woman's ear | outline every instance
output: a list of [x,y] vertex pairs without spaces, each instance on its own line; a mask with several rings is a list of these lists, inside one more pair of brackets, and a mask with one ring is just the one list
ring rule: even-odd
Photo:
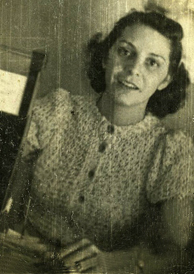
[[157,89],[160,90],[165,89],[170,83],[172,79],[169,73],[166,77],[158,87]]

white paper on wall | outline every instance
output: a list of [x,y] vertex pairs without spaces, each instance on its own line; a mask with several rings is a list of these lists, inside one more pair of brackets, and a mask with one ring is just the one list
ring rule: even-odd
[[0,70],[0,111],[15,115],[19,115],[19,112],[26,83],[27,79],[27,77],[22,75],[13,73],[8,71]]

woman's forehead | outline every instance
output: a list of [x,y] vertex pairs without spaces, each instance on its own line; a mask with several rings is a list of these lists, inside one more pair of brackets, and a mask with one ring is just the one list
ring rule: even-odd
[[170,40],[156,30],[148,26],[141,24],[135,24],[131,26],[127,26],[123,31],[121,35],[117,40],[117,44],[119,42],[124,42],[137,49],[144,49],[146,52],[151,53],[164,55],[165,58],[168,58],[170,54],[171,46]]

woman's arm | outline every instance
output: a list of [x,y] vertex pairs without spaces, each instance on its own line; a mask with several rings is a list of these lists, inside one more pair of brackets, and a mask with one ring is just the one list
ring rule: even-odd
[[75,244],[78,246],[74,249],[75,245],[61,251],[58,259],[61,259],[68,268],[72,269],[77,269],[79,273],[90,273],[91,270],[93,274],[94,273],[121,274],[125,273],[130,274],[156,274],[171,273],[172,268],[179,263],[179,252],[174,248],[170,250],[166,251],[166,250],[161,254],[156,254],[151,252],[148,248],[140,246],[135,247],[128,250],[122,250],[110,252],[103,252],[97,249],[98,248],[87,240],[83,240]]
[[141,274],[139,273],[150,274],[169,273],[174,266],[183,264],[183,256],[185,248],[191,238],[191,231],[193,219],[193,209],[192,200],[189,198],[180,199],[174,198],[162,204],[162,219],[164,228],[159,236],[161,238],[158,252],[154,252],[146,246],[143,245],[132,248],[128,250],[123,250],[111,252],[102,252],[89,241],[87,240],[83,240],[74,244],[61,252],[60,256],[64,261],[66,265],[70,267],[78,265],[80,273],[88,270],[92,267],[93,272],[100,273],[132,273]]
[[162,208],[163,222],[165,224],[166,232],[166,237],[170,240],[176,245],[182,249],[186,247],[188,243],[191,239],[192,229],[194,221],[193,216],[194,212],[194,208],[193,199],[187,197],[182,199],[174,198],[165,202]]

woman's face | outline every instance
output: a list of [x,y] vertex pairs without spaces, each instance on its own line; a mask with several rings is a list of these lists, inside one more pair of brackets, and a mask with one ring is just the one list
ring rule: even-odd
[[106,82],[106,91],[116,104],[131,106],[147,103],[149,99],[157,89],[163,89],[170,83],[170,77],[168,73],[169,69],[170,47],[170,41],[156,30],[144,25],[137,24],[132,26],[126,27],[121,36],[112,47],[109,51],[109,55],[107,59],[104,63]]

